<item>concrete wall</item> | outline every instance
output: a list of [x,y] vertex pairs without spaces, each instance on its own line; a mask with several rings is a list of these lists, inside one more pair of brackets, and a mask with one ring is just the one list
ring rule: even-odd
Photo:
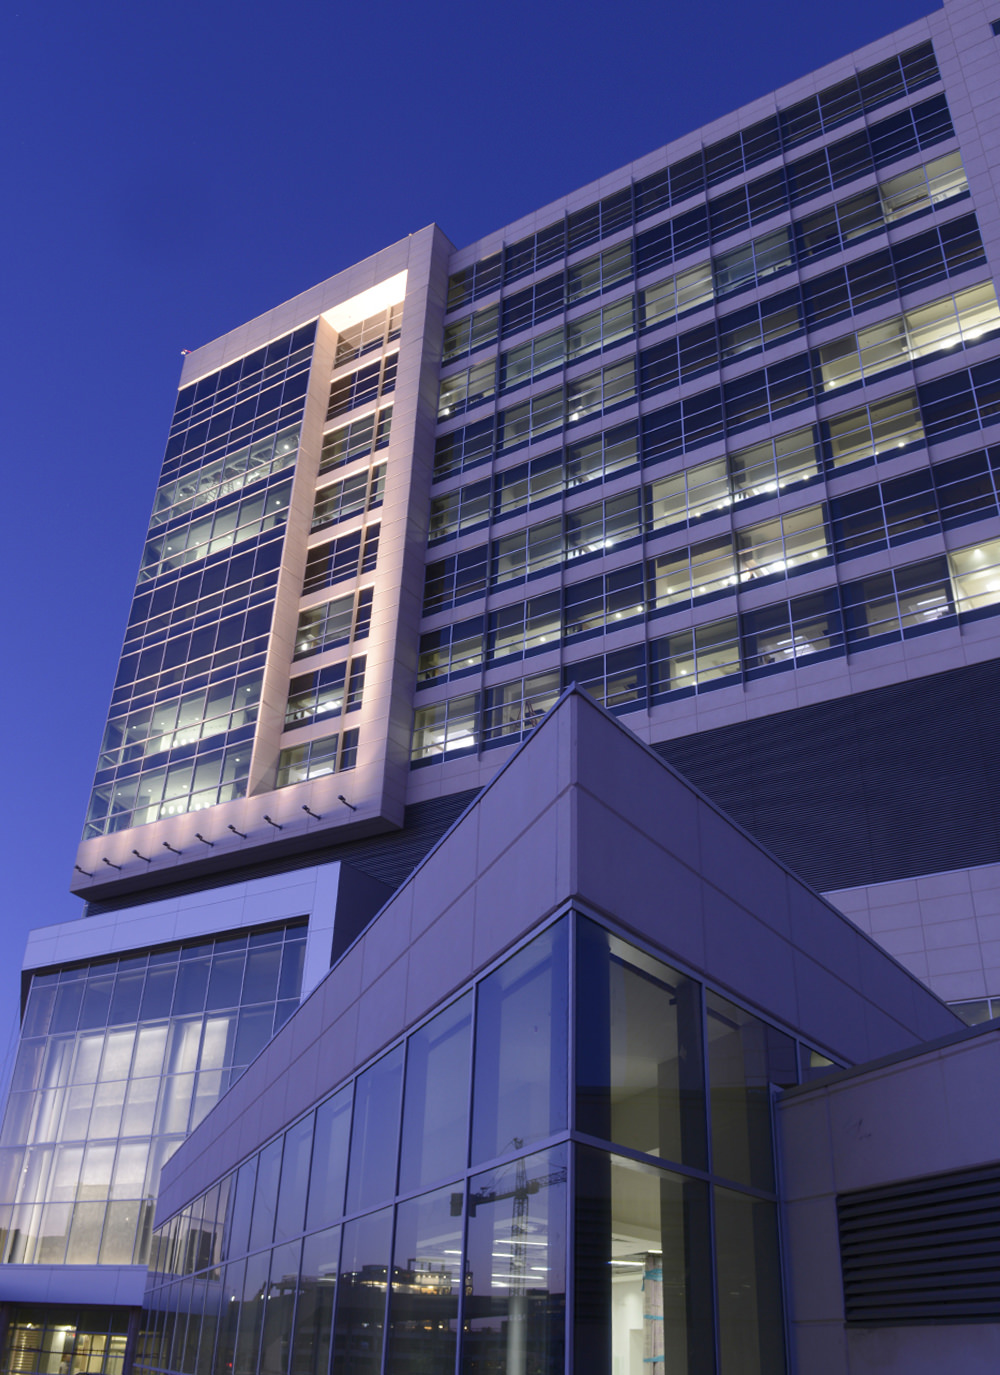
[[1000,1367],[1000,1324],[968,1324],[861,1329],[845,1327],[836,1209],[837,1193],[889,1184],[915,1177],[995,1162],[1000,1148],[1000,1029],[973,1029],[934,1048],[786,1093],[778,1108],[784,1186],[786,1237],[795,1366],[804,1375],[952,1375],[994,1375]]

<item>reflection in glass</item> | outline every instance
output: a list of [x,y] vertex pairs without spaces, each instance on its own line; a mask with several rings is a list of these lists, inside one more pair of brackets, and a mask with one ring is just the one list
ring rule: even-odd
[[400,1204],[397,1210],[390,1305],[388,1367],[396,1375],[420,1375],[432,1371],[450,1371],[454,1367],[461,1274],[462,1228],[460,1203],[463,1193],[444,1189]]
[[566,1211],[566,1147],[559,1147],[520,1159],[470,1180],[462,1371],[467,1375],[487,1370],[516,1375],[562,1370],[564,1358]]
[[480,983],[477,1013],[472,1159],[478,1161],[512,1152],[523,1144],[550,1135],[566,1124],[566,921],[551,927]]
[[770,1083],[785,1087],[798,1083],[796,1047],[791,1038],[714,993],[706,990],[707,1027],[712,1137],[712,1171],[737,1182],[767,1190],[774,1189],[773,1150],[771,1128]]
[[285,1136],[274,1235],[275,1242],[298,1235],[303,1229],[306,1192],[309,1180],[310,1153],[312,1144],[313,1119],[311,1115],[289,1129]]
[[781,1375],[785,1368],[776,1208],[775,1204],[719,1187],[714,1189],[719,1321],[719,1345],[720,1367],[728,1375]]
[[456,1001],[410,1038],[407,1057],[399,1185],[400,1192],[408,1192],[460,1171],[465,1167],[468,1106],[468,1073],[471,1027],[472,993]]
[[309,1185],[309,1195],[306,1226],[309,1231],[324,1226],[342,1215],[347,1165],[353,1086],[349,1084],[317,1109],[314,1147]]
[[298,1284],[301,1243],[296,1241],[275,1248],[271,1254],[270,1276],[265,1295],[260,1356],[259,1375],[283,1375],[287,1369],[289,1356],[289,1343]]
[[387,1281],[392,1231],[392,1208],[360,1218],[343,1226],[343,1248],[336,1306],[332,1375],[379,1375],[381,1367]]
[[403,1058],[403,1046],[399,1045],[356,1080],[355,1108],[352,1127],[347,1198],[347,1212],[353,1212],[389,1197],[395,1192],[396,1165]]
[[706,1131],[699,985],[590,922],[579,919],[577,1004],[588,1012],[577,1020],[577,1129],[651,1155],[703,1168],[706,1164]]
[[580,1148],[577,1159],[576,1214],[576,1375],[640,1375],[652,1371],[705,1375],[713,1369],[713,1320],[707,1184],[595,1150]]
[[340,1242],[340,1227],[335,1227],[306,1237],[303,1246],[298,1300],[292,1344],[292,1375],[327,1375]]

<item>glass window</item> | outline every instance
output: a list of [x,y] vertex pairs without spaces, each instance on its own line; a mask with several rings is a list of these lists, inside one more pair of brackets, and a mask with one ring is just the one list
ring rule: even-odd
[[254,1196],[252,1222],[248,1249],[253,1250],[272,1244],[278,1187],[281,1170],[282,1137],[266,1145],[260,1152]]
[[240,1308],[233,1366],[234,1371],[256,1372],[264,1311],[265,1296],[267,1289],[270,1252],[264,1251],[251,1256],[247,1259],[242,1291],[238,1293]]
[[707,1153],[700,985],[589,922],[579,920],[577,1005],[588,1009],[588,1015],[577,1020],[577,1130],[654,1156],[705,1169]]
[[997,605],[1000,601],[1000,540],[993,540],[951,552],[948,558],[958,611],[970,611]]
[[709,990],[706,996],[713,1171],[739,1183],[773,1192],[774,1186],[770,1085],[791,1086],[798,1082],[795,1045],[791,1038]]
[[531,942],[481,983],[478,991],[472,1144],[472,1160],[477,1161],[511,1153],[523,1144],[550,1135],[566,1124],[566,926],[562,921]]
[[456,1206],[463,1194],[444,1189],[400,1204],[397,1209],[389,1316],[387,1367],[395,1375],[424,1375],[430,1371],[452,1371],[454,1367],[458,1325],[458,1306],[462,1283],[462,1210]]
[[[715,1368],[707,1184],[596,1150],[580,1148],[577,1155],[576,1248],[576,1375],[646,1375],[650,1370],[698,1375]],[[722,1368],[728,1372],[743,1370],[738,1360]],[[783,1369],[780,1365],[772,1368],[771,1375]]]
[[356,1079],[355,1106],[352,1126],[347,1197],[347,1212],[354,1212],[392,1196],[395,1191],[397,1150],[403,1063],[403,1046],[399,1045]]
[[776,1211],[775,1204],[716,1186],[714,1190],[720,1368],[725,1371],[739,1371],[743,1375],[773,1375],[786,1369],[785,1360]]
[[294,1310],[299,1281],[301,1242],[295,1241],[274,1248],[271,1254],[269,1279],[265,1291],[259,1366],[259,1375],[286,1375],[289,1359],[289,1335],[292,1331]]
[[470,992],[451,1005],[408,1039],[399,1179],[400,1192],[408,1192],[462,1171],[466,1163],[472,996]]
[[289,1129],[285,1136],[275,1222],[274,1239],[278,1242],[297,1235],[303,1230],[306,1194],[308,1188],[314,1117],[310,1115]]
[[291,1375],[327,1375],[329,1367],[329,1353],[340,1247],[340,1227],[335,1227],[306,1237],[303,1244],[294,1327],[291,1331]]
[[392,1228],[392,1208],[362,1217],[344,1225],[341,1267],[337,1289],[333,1357],[330,1369],[332,1375],[378,1375],[381,1370],[386,1294],[389,1270]]
[[497,1170],[475,1176],[469,1184],[462,1369],[464,1375],[475,1375],[482,1371],[559,1371],[564,1364],[566,1221],[566,1147],[559,1147],[511,1162]]

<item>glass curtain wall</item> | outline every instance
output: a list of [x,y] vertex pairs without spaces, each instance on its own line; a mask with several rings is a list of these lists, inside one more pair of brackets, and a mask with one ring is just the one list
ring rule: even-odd
[[22,1026],[20,1045],[0,1137],[0,1261],[17,1264],[140,1264],[147,1260],[153,1211],[161,1166],[290,1015],[300,996],[306,925],[299,923],[35,974],[31,983]]
[[[413,1375],[430,1371],[639,1375],[658,1370],[698,1375],[778,1375],[785,1367],[771,1117],[773,1087],[796,1083],[817,1052],[588,918],[569,913],[544,930],[157,1230],[137,1369],[191,1375],[238,1368],[242,1375]],[[573,1034],[570,1007],[580,1008]]]

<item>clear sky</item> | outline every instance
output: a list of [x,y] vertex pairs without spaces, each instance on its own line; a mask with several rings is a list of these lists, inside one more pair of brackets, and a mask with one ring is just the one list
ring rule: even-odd
[[0,390],[7,505],[2,550],[2,722],[5,766],[0,828],[4,882],[0,902],[0,1063],[16,1029],[18,972],[27,929],[80,915],[68,885],[184,349],[196,347],[433,220],[458,247],[728,111],[929,12],[934,0],[843,0],[831,7],[800,0],[623,1],[599,9],[568,0],[515,0],[480,7],[451,0],[283,1],[181,0],[155,5],[122,0],[10,0],[0,32],[0,171],[6,204],[0,223],[3,325]]

